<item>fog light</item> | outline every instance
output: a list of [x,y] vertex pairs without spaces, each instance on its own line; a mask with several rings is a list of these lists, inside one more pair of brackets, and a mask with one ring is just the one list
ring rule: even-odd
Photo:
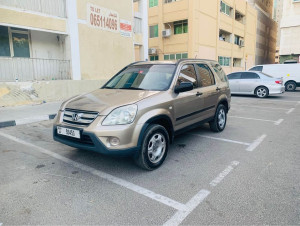
[[117,137],[110,137],[109,140],[109,142],[111,146],[115,146],[119,145],[120,141]]

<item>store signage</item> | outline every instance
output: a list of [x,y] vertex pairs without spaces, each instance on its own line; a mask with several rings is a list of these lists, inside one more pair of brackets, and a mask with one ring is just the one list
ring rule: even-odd
[[94,5],[89,3],[87,6],[87,17],[88,25],[99,29],[108,31],[113,32],[119,32],[120,30],[120,21],[118,12],[108,9]]
[[122,36],[127,37],[132,37],[132,28],[131,21],[127,21],[127,20],[120,19],[120,32]]

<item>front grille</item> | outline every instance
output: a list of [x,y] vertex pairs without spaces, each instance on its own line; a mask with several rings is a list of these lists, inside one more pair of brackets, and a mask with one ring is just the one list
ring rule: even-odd
[[[98,116],[98,112],[92,112],[79,110],[71,109],[65,109],[63,119],[64,122],[71,124],[86,126],[90,125],[96,118]],[[75,117],[73,116],[77,116],[77,118]]]

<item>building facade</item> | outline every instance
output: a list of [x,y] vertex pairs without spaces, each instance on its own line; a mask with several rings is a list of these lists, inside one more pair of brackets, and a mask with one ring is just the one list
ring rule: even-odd
[[282,17],[280,27],[281,31],[280,52],[279,50],[280,58],[280,63],[284,63],[287,60],[295,60],[300,63],[300,44],[299,40],[300,28],[300,1],[298,0],[285,0],[283,6]]
[[[133,0],[127,0],[55,0],[0,0],[0,81],[23,81],[69,79],[80,80],[101,79],[106,80],[126,65],[134,61],[135,57],[134,46],[135,42],[140,46],[148,42],[142,39],[137,42],[132,32],[135,19],[133,15]],[[139,24],[135,24],[135,30],[141,30]],[[144,14],[140,13],[139,18],[141,22]]]
[[149,60],[173,60],[185,58],[200,58],[218,60],[228,74],[233,71],[239,71],[254,66],[255,62],[256,22],[256,12],[253,7],[243,0],[228,0],[224,1],[216,0],[196,0],[149,0],[148,22],[149,26]]
[[256,65],[263,64],[273,64],[275,61],[276,48],[277,30],[278,25],[273,19],[272,15],[273,13],[273,0],[248,0],[249,3],[256,9],[257,13],[257,28],[256,35],[257,33],[256,40],[256,58],[255,63]]

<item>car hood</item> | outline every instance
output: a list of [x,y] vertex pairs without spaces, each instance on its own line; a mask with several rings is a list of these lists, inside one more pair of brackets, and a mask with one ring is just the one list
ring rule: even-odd
[[135,103],[139,101],[155,94],[159,93],[159,91],[132,90],[108,89],[99,89],[89,93],[85,94],[71,99],[71,100],[66,103],[65,108],[80,110],[88,111],[92,111],[99,112],[100,115],[106,115],[110,113],[114,109],[118,107],[126,105]]

